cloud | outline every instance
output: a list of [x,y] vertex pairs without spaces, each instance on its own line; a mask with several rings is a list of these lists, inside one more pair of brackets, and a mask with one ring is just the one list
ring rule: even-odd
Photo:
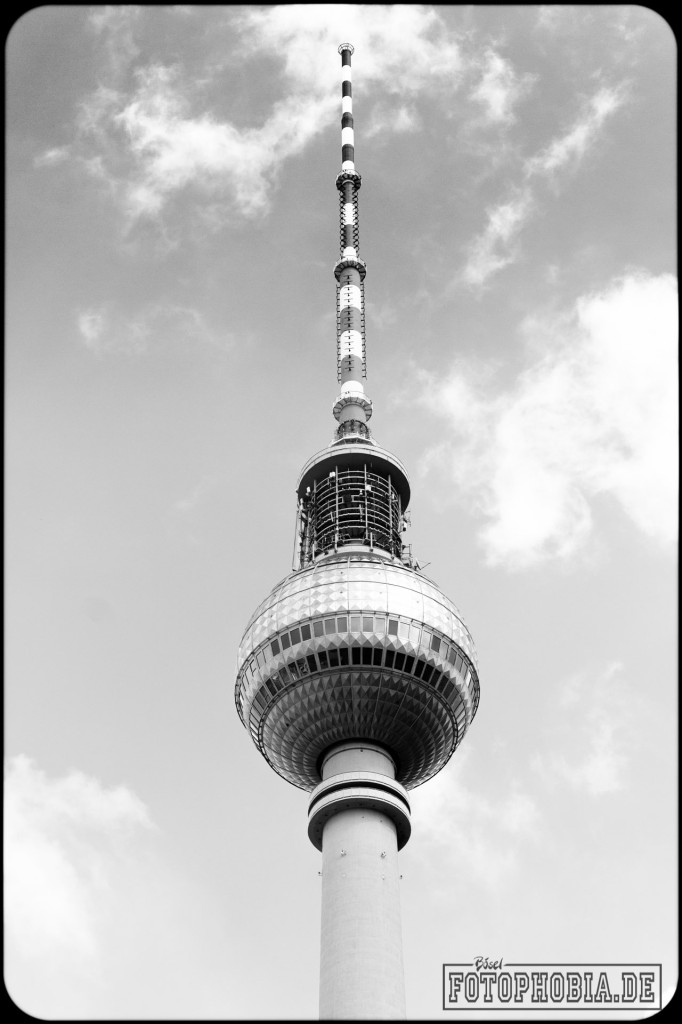
[[286,79],[299,88],[330,88],[336,98],[339,94],[339,66],[336,60],[330,61],[329,54],[335,52],[340,42],[351,41],[358,55],[358,71],[368,95],[375,86],[401,97],[417,95],[425,88],[440,83],[449,90],[456,86],[463,62],[459,44],[435,9],[420,5],[292,5],[244,8],[238,22],[243,34],[242,45],[247,53],[265,53],[284,58]]
[[491,799],[468,784],[465,779],[476,756],[465,748],[458,751],[456,770],[441,773],[427,785],[411,793],[413,828],[419,832],[422,848],[433,853],[446,849],[451,861],[461,861],[462,875],[495,889],[518,868],[520,852],[524,843],[535,838],[540,822],[539,808],[531,795],[512,785],[498,797]]
[[[136,33],[142,31],[146,8],[106,6],[91,13],[90,20],[103,52],[100,84],[81,104],[73,156],[85,171],[95,177],[123,208],[126,232],[143,220],[159,222],[174,199],[189,194],[196,209],[217,201],[223,205],[221,217],[258,218],[267,213],[282,166],[332,123],[340,108],[340,69],[336,50],[340,39],[351,38],[362,55],[362,88],[378,102],[377,114],[366,117],[373,130],[412,131],[420,124],[413,100],[427,88],[447,96],[457,87],[462,61],[458,44],[434,9],[416,6],[284,5],[234,9],[212,28],[226,39],[222,59],[209,62],[197,73],[188,58],[171,66],[159,60],[140,66]],[[228,64],[231,68],[252,66],[254,74],[273,74],[277,85],[277,100],[248,112],[245,123],[238,124],[224,113],[229,88],[217,88]]]
[[561,724],[553,726],[549,753],[534,757],[533,766],[550,788],[558,782],[568,784],[570,788],[596,798],[620,790],[625,787],[628,762],[636,743],[637,733],[636,711],[638,699],[622,677],[623,665],[614,661],[595,677],[582,673],[563,683],[557,693],[554,721]]
[[[625,102],[626,90],[624,82],[617,86],[602,87],[584,103],[580,114],[570,127],[524,163],[521,174],[521,183],[510,187],[506,199],[487,211],[487,226],[468,245],[466,262],[457,279],[474,289],[481,289],[491,276],[517,260],[519,252],[517,238],[528,219],[538,210],[537,185],[541,183],[557,184],[560,175],[576,170],[600,137],[604,124]],[[502,97],[507,94],[491,85],[487,92],[491,100],[497,95],[501,114],[505,109]]]
[[528,188],[524,188],[505,202],[487,211],[488,222],[483,232],[470,243],[468,259],[460,278],[470,286],[481,287],[491,275],[500,270],[515,259],[514,241],[523,226],[533,207],[532,194]]
[[394,326],[399,320],[396,300],[381,303],[376,301],[371,304],[368,309],[367,316],[371,325],[379,331],[387,330]]
[[125,106],[114,115],[114,122],[123,129],[129,152],[133,160],[133,171],[121,191],[129,220],[157,216],[173,194],[192,185],[205,194],[229,194],[243,216],[252,217],[267,209],[269,192],[279,167],[284,160],[300,151],[331,115],[331,97],[297,96],[276,104],[270,117],[261,128],[238,129],[229,123],[218,121],[208,114],[191,115],[184,85],[179,82],[179,72],[160,66],[156,66],[139,73],[137,89]]
[[454,492],[485,522],[478,532],[488,563],[518,570],[552,559],[567,562],[584,546],[594,530],[593,504],[598,495],[610,496],[642,534],[664,548],[676,541],[678,477],[677,291],[674,277],[632,272],[601,290],[579,298],[571,309],[557,316],[528,320],[523,328],[530,353],[545,352],[527,367],[512,387],[495,392],[493,375],[479,366],[456,363],[443,380],[422,373],[422,401],[445,420],[450,436],[426,456],[431,465],[436,457],[449,459]]
[[362,133],[363,139],[371,139],[384,132],[388,131],[399,134],[416,130],[420,125],[420,119],[414,107],[405,105],[400,106],[375,104]]
[[51,148],[34,158],[33,164],[35,168],[54,166],[67,160],[70,155],[70,148],[66,146]]
[[23,755],[10,759],[5,772],[5,980],[11,996],[24,1011],[41,1019],[226,1019],[243,1016],[243,995],[225,967],[233,961],[223,921],[214,908],[214,897],[186,878],[164,856],[163,837],[140,798],[125,786],[106,787],[97,779],[77,770],[52,778]]
[[104,350],[104,346],[101,342],[102,337],[107,327],[107,320],[106,313],[104,308],[94,309],[83,310],[79,313],[77,319],[78,330],[85,345],[88,349],[98,353]]
[[[632,45],[649,27],[651,16],[648,8],[631,5],[600,5],[552,4],[535,7],[535,18],[532,28],[539,36],[561,36],[562,42],[576,47],[576,59],[578,59],[578,45],[581,56],[584,49],[582,38],[586,28],[595,36],[609,38],[611,59],[632,66],[639,58]],[[624,41],[627,46],[618,46]],[[658,12],[651,12],[655,18]]]
[[553,32],[562,24],[565,17],[565,10],[572,11],[570,5],[540,4],[536,9],[536,16],[534,26],[537,29]]
[[102,40],[109,74],[118,79],[141,52],[135,41],[135,30],[140,21],[143,11],[142,6],[129,4],[127,5],[104,5],[89,9],[88,20],[90,27]]
[[543,150],[525,162],[525,175],[549,177],[569,165],[576,166],[594,144],[607,118],[622,106],[625,96],[624,86],[616,87],[603,87],[588,100],[580,116],[564,134],[556,138]]
[[229,336],[217,335],[207,324],[202,314],[193,307],[159,303],[147,306],[137,316],[128,318],[114,311],[110,304],[84,309],[77,313],[76,319],[81,341],[88,350],[99,356],[107,354],[141,354],[162,345],[177,344],[207,345],[211,347],[226,350],[232,346],[232,340]]
[[[507,884],[529,859],[533,844],[546,839],[548,823],[556,811],[558,797],[563,800],[567,792],[586,795],[595,800],[627,788],[630,760],[638,747],[638,729],[645,704],[624,677],[623,665],[615,660],[597,671],[582,671],[552,686],[545,701],[549,726],[534,731],[542,746],[518,763],[518,777],[498,779],[493,795],[487,790],[475,746],[460,748],[450,767],[410,794],[413,829],[419,834],[421,848],[428,859],[448,857],[448,877],[460,876],[494,891]],[[443,897],[452,898],[450,890]]]
[[89,965],[98,956],[97,923],[98,908],[108,899],[110,864],[125,851],[126,845],[140,830],[152,827],[145,805],[124,786],[106,789],[96,780],[74,771],[60,779],[51,780],[23,755],[10,760],[5,779],[5,906],[8,943],[25,959],[53,958],[56,966],[63,962]]
[[485,54],[481,76],[477,84],[470,94],[471,98],[483,106],[487,122],[500,125],[511,125],[515,120],[514,107],[529,91],[537,76],[530,74],[518,75],[510,62],[502,57],[490,48]]
[[495,891],[509,881],[529,856],[531,845],[540,840],[556,807],[557,791],[571,791],[597,799],[627,788],[630,760],[638,748],[638,731],[645,704],[625,678],[623,664],[615,660],[597,671],[584,670],[553,685],[545,701],[549,725],[543,730],[535,730],[543,746],[518,765],[519,777],[498,781],[493,795],[486,791],[475,747],[461,747],[450,768],[410,794],[413,827],[428,858],[447,855],[450,878],[454,872]]

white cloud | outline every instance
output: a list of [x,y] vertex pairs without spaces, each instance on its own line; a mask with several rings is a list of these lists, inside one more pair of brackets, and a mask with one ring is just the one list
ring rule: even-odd
[[614,662],[594,678],[584,673],[564,682],[558,691],[556,701],[558,705],[552,717],[555,723],[549,737],[549,754],[536,756],[532,765],[551,788],[557,781],[566,783],[573,789],[597,797],[620,790],[625,786],[629,758],[635,748],[637,732],[636,725],[637,698],[622,676],[622,663]]
[[526,161],[525,170],[527,175],[550,176],[569,165],[576,166],[596,141],[606,120],[623,105],[625,94],[624,85],[618,88],[603,87],[587,101],[579,117],[567,131],[550,142],[546,148]]
[[520,569],[548,559],[567,560],[581,550],[594,528],[592,502],[597,495],[610,495],[641,532],[663,547],[676,541],[678,477],[677,297],[675,278],[631,273],[602,290],[582,297],[565,315],[526,322],[524,328],[531,352],[546,351],[520,375],[514,386],[496,394],[489,377],[483,387],[475,375],[479,370],[455,365],[443,381],[424,376],[423,400],[446,420],[452,434],[438,447],[441,460],[448,452],[455,492],[486,520],[478,535],[489,563]]
[[218,197],[234,216],[253,218],[266,214],[281,166],[331,123],[340,108],[340,69],[336,50],[340,39],[351,38],[362,55],[362,82],[368,96],[380,90],[385,113],[374,118],[375,130],[412,131],[420,122],[412,101],[423,89],[440,89],[447,95],[456,87],[461,60],[459,47],[434,9],[416,6],[284,5],[234,9],[225,24],[214,29],[226,32],[225,45],[238,63],[265,57],[273,61],[281,77],[280,97],[265,114],[254,114],[252,123],[241,127],[214,112],[206,99],[208,82],[220,64],[198,77],[185,65],[150,64],[129,74],[137,49],[134,32],[145,8],[101,8],[89,18],[104,46],[103,82],[83,103],[79,117],[77,158],[119,201],[125,213],[127,230],[144,218],[158,221],[171,201],[191,188],[197,208]]
[[401,105],[397,107],[377,103],[372,110],[368,119],[368,123],[364,126],[362,134],[363,139],[371,139],[381,133],[388,131],[398,134],[416,130],[420,125],[420,118],[413,106]]
[[332,89],[335,99],[339,93],[339,66],[337,60],[330,61],[329,54],[334,54],[340,42],[351,41],[357,53],[357,71],[367,92],[376,84],[399,96],[414,95],[440,81],[449,90],[456,84],[463,63],[459,46],[434,8],[421,5],[362,5],[326,4],[294,5],[245,8],[240,17],[244,49],[250,53],[268,53],[285,59],[285,69],[288,80],[301,88]]
[[77,317],[77,324],[82,340],[86,347],[93,351],[98,352],[102,350],[101,343],[101,339],[106,329],[107,323],[106,312],[104,308],[93,309],[82,310]]
[[[605,122],[625,102],[626,86],[622,83],[616,87],[603,87],[585,102],[579,116],[567,131],[554,138],[546,147],[525,161],[522,171],[522,183],[509,189],[507,199],[487,211],[488,222],[484,230],[469,243],[467,260],[457,279],[470,287],[481,289],[490,277],[518,258],[517,238],[528,219],[536,212],[539,206],[535,183],[544,181],[556,184],[560,173],[566,173],[577,168],[599,139]],[[489,102],[498,104],[500,115],[504,112],[504,89],[491,86],[482,98],[489,94]]]
[[493,890],[508,882],[528,855],[529,845],[541,838],[545,816],[551,815],[558,788],[598,798],[625,788],[631,758],[638,748],[637,732],[643,710],[643,701],[625,679],[621,662],[615,661],[596,672],[582,671],[554,686],[547,695],[548,727],[537,731],[542,745],[520,769],[527,782],[520,777],[499,781],[493,796],[479,783],[484,774],[477,770],[477,750],[465,745],[458,750],[450,768],[411,793],[413,828],[419,833],[421,845],[427,858],[447,854],[450,869]]
[[68,159],[70,155],[70,148],[67,146],[53,147],[34,158],[34,167],[45,167],[54,166]]
[[391,328],[397,323],[398,319],[397,303],[394,300],[381,303],[379,302],[374,302],[369,306],[367,314],[370,324],[379,331],[383,331]]
[[74,771],[60,779],[49,779],[27,757],[19,756],[10,761],[5,779],[5,911],[8,942],[24,957],[39,959],[46,955],[60,962],[91,962],[97,958],[97,915],[107,897],[110,859],[116,857],[120,845],[142,828],[147,830],[151,825],[146,809],[140,800],[125,787],[106,789],[96,780]]
[[535,7],[535,19],[533,23],[533,30],[541,34],[560,35],[565,38],[569,38],[587,23],[593,23],[594,17],[592,10],[587,6],[572,4],[542,4]]
[[112,120],[124,130],[134,169],[123,184],[122,195],[128,217],[132,222],[143,216],[158,216],[171,195],[191,185],[206,194],[230,194],[243,216],[254,216],[267,209],[269,192],[278,168],[284,160],[300,151],[331,117],[332,97],[296,96],[275,105],[272,114],[262,127],[239,130],[227,122],[219,122],[207,114],[191,115],[185,87],[178,81],[178,72],[156,65],[138,74],[138,85],[134,94]]
[[540,36],[560,36],[564,44],[583,48],[580,40],[586,29],[596,35],[611,36],[610,59],[632,67],[640,58],[632,44],[648,29],[652,17],[657,18],[658,14],[645,7],[634,5],[595,5],[553,4],[537,6],[533,30]]
[[482,105],[485,111],[486,120],[491,123],[509,125],[515,121],[514,107],[528,92],[537,76],[529,74],[518,75],[511,63],[489,48],[485,53],[482,74],[477,84],[470,94],[471,98]]
[[468,784],[466,778],[473,756],[465,747],[457,751],[455,768],[447,772],[442,772],[426,786],[411,793],[413,827],[419,834],[423,850],[447,849],[450,859],[462,861],[462,873],[489,887],[495,888],[517,869],[519,853],[523,843],[536,837],[541,815],[531,795],[511,785],[501,796],[491,799]]
[[152,823],[144,803],[125,786],[105,787],[97,779],[76,770],[54,779],[23,755],[9,760],[5,776],[5,980],[12,998],[26,1012],[42,1019],[228,1019],[244,1016],[238,982],[225,971],[233,959],[222,917],[215,911],[213,897],[178,872],[162,855],[164,837]]
[[172,344],[197,344],[225,350],[232,346],[231,336],[218,336],[207,324],[202,314],[196,308],[167,303],[158,303],[147,306],[136,316],[127,318],[113,310],[111,304],[81,310],[77,315],[77,324],[81,339],[86,348],[99,356],[107,354],[141,354],[155,347]]
[[144,9],[138,5],[126,4],[128,5],[103,5],[90,9],[88,18],[91,28],[102,38],[109,73],[117,78],[122,75],[140,52],[135,40],[135,29]]
[[481,287],[490,276],[515,260],[514,241],[532,210],[533,204],[530,190],[525,188],[507,201],[487,211],[488,222],[483,232],[470,243],[468,259],[460,278],[467,284],[474,287]]

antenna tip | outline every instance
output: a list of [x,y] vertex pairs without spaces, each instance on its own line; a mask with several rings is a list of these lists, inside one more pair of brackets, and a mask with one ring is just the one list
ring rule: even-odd
[[351,55],[354,53],[354,48],[352,44],[348,43],[344,43],[339,46],[338,49],[339,54],[342,54],[345,50],[349,51]]

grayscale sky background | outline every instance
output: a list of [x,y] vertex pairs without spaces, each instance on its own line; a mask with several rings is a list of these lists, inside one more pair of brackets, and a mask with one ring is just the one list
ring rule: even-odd
[[416,557],[461,610],[478,646],[482,692],[480,711],[460,750],[437,778],[413,794],[413,836],[400,858],[408,1015],[441,1018],[441,964],[486,955],[512,962],[662,962],[664,992],[676,981],[676,703],[677,415],[675,197],[675,42],[660,16],[639,6],[41,7],[20,18],[8,40],[6,459],[6,979],[12,996],[29,1014],[51,1017],[315,1017],[318,994],[320,856],[306,839],[306,796],[271,772],[238,720],[233,695],[236,648],[250,614],[291,566],[297,472],[331,438],[336,393],[334,261],[337,257],[341,42],[352,41],[361,254],[367,263],[368,392],[374,401],[373,435],[407,464],[413,486],[411,543]]

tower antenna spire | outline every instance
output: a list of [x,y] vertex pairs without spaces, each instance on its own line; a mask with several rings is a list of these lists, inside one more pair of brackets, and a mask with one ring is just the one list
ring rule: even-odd
[[361,176],[355,169],[354,123],[352,109],[351,57],[355,49],[349,42],[338,47],[342,62],[341,170],[336,179],[340,202],[340,256],[335,265],[334,272],[337,284],[337,378],[342,387],[333,407],[333,413],[339,424],[336,435],[338,441],[370,439],[371,435],[367,425],[372,413],[372,402],[364,393],[363,381],[366,377],[366,357],[364,283],[366,264],[359,256],[359,219],[358,194],[361,184]]

